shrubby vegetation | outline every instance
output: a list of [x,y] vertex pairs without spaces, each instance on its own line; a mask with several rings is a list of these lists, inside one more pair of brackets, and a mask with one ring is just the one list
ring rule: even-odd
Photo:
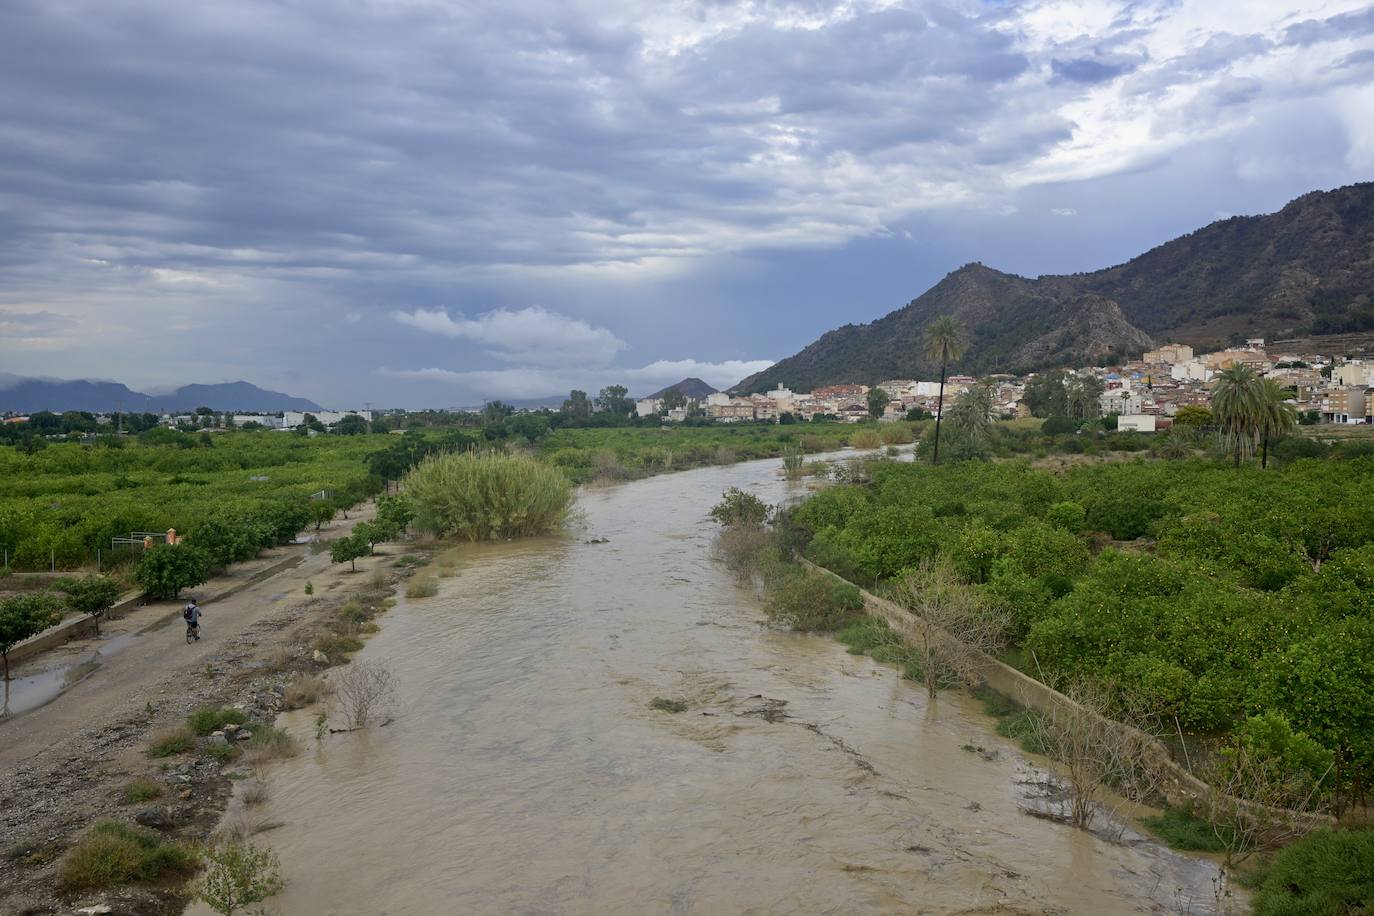
[[65,855],[59,870],[58,881],[63,890],[105,889],[134,883],[151,882],[170,877],[184,877],[194,873],[198,863],[195,854],[185,846],[165,840],[154,831],[111,820],[101,820]]
[[1059,476],[1018,463],[967,463],[936,468],[888,463],[873,465],[871,486],[835,486],[812,497],[796,514],[810,558],[864,585],[897,579],[927,560],[946,559],[968,584],[1010,610],[1010,632],[1023,654],[1051,679],[1096,678],[1113,686],[1116,700],[1145,705],[1153,715],[1200,736],[1223,737],[1286,759],[1329,787],[1363,792],[1374,769],[1374,672],[1374,501],[1374,458],[1347,462],[1297,461],[1269,471],[1202,461],[1118,463],[1075,467]]
[[[133,531],[165,531],[173,527],[218,566],[250,558],[263,549],[289,540],[315,519],[313,493],[325,493],[332,508],[349,507],[382,490],[384,478],[369,471],[366,456],[394,445],[396,437],[360,435],[305,438],[270,432],[229,432],[205,436],[211,444],[175,430],[153,429],[134,439],[108,437],[120,447],[59,442],[30,454],[18,449],[0,449],[0,547],[8,550],[10,565],[18,569],[47,569],[52,559],[60,569],[94,564],[98,548],[111,563],[111,537],[128,537]],[[135,546],[126,552],[133,559],[140,551]]]
[[[537,456],[562,470],[575,482],[599,479],[625,479],[700,466],[782,456],[799,450],[808,453],[837,449],[850,442],[856,433],[872,432],[872,427],[823,422],[803,424],[746,424],[730,425],[580,429],[563,428],[547,433],[537,440]],[[728,452],[729,461],[720,460]],[[869,448],[881,443],[876,439]]]
[[1254,899],[1254,913],[1259,916],[1336,916],[1366,912],[1374,905],[1374,828],[1349,830],[1323,830],[1315,832],[1279,852],[1264,872]]
[[572,498],[569,480],[552,467],[525,457],[494,453],[465,452],[428,457],[405,478],[405,490],[415,506],[415,524],[423,531],[475,541],[544,534],[562,523]]

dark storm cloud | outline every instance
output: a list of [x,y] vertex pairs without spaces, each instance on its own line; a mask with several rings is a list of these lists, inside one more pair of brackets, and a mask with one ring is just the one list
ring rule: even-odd
[[[1236,35],[1158,29],[1185,8],[1176,3],[1046,2],[769,0],[755,2],[320,0],[179,3],[172,0],[12,0],[0,4],[0,319],[0,363],[39,358],[5,341],[38,326],[50,346],[67,345],[75,370],[117,374],[113,353],[185,374],[206,362],[187,345],[209,341],[265,368],[300,361],[301,338],[348,366],[437,367],[428,377],[513,368],[465,335],[432,338],[387,316],[445,313],[458,327],[495,327],[506,314],[579,322],[626,345],[615,358],[679,367],[686,358],[738,362],[775,354],[776,312],[795,306],[698,278],[728,335],[695,324],[665,342],[657,309],[697,272],[748,257],[781,288],[818,263],[812,253],[900,238],[913,213],[972,213],[993,222],[1014,211],[1024,189],[1128,171],[1162,159],[1229,117],[1264,121],[1266,100],[1361,84],[1369,49],[1342,47],[1330,74],[1292,85],[1264,70],[1283,42],[1307,45],[1371,34],[1371,9],[1295,24],[1280,19],[1235,24]],[[319,355],[299,369],[360,387]],[[1074,16],[1100,6],[1108,26],[1078,27]],[[1036,212],[1085,210],[1047,199]],[[815,335],[835,317],[817,303]]]

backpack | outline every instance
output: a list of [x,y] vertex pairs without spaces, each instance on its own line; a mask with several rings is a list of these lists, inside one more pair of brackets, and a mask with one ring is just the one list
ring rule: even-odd
[[188,605],[183,611],[183,618],[188,622],[193,622],[193,610],[191,605]]

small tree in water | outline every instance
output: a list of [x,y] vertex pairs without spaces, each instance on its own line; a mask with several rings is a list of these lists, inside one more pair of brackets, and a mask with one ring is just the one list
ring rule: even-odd
[[722,500],[709,511],[710,517],[726,527],[747,526],[759,527],[768,523],[772,516],[774,510],[757,496],[734,487],[723,492]]
[[250,905],[261,902],[280,892],[284,885],[280,877],[278,856],[270,849],[257,847],[238,838],[228,838],[206,853],[207,870],[194,887],[194,894],[217,912],[229,916]]

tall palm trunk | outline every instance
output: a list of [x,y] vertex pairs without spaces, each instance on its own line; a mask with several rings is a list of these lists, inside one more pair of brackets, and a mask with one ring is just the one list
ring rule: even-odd
[[1269,442],[1269,437],[1267,434],[1263,437],[1262,450],[1262,465],[1261,463],[1262,470],[1267,468],[1267,453]]
[[943,411],[943,395],[946,378],[947,359],[942,358],[940,385],[938,395],[934,446],[932,464],[938,464],[938,458],[940,439],[940,429]]

